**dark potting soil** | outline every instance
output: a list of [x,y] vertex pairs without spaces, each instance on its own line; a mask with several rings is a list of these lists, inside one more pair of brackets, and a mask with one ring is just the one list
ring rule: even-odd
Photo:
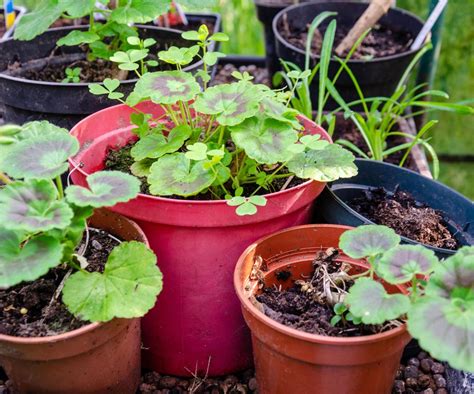
[[[375,58],[380,58],[402,53],[407,51],[411,43],[413,38],[410,33],[392,30],[385,26],[376,24],[351,57],[353,59],[369,60]],[[280,29],[280,31],[283,37],[291,44],[304,51],[306,46],[309,25],[302,30],[292,26],[284,17]],[[321,50],[322,41],[327,27],[323,27],[314,35],[312,43],[311,50],[314,55],[319,55]],[[336,31],[333,49],[333,53],[339,44],[349,32],[352,26],[343,26],[339,24]]]
[[0,38],[2,38],[3,34],[6,32],[5,19],[4,15],[2,11],[0,11]]
[[[256,296],[256,300],[262,304],[264,313],[273,320],[292,328],[314,334],[336,337],[355,337],[379,333],[394,327],[390,324],[384,325],[366,325],[362,324],[356,325],[349,321],[332,326],[330,322],[334,315],[333,305],[338,301],[330,302],[329,297],[337,298],[336,294],[341,295],[351,287],[354,282],[344,270],[341,262],[336,261],[338,250],[334,248],[330,248],[324,251],[318,251],[313,262],[314,271],[309,278],[292,278],[294,285],[286,289],[276,286],[264,288],[261,293]],[[341,281],[341,288],[331,287],[331,295],[325,289],[325,282],[334,283],[338,277]],[[283,282],[289,279],[285,270],[284,273],[286,278]]]
[[254,79],[251,81],[257,84],[263,84],[267,86],[271,87],[271,83],[270,76],[267,69],[264,67],[258,67],[255,65],[246,65],[238,67],[232,64],[228,63],[226,64],[220,65],[217,67],[217,71],[216,75],[212,81],[211,81],[210,85],[213,86],[235,82],[236,80],[232,75],[233,72],[238,71],[241,73],[248,72]]
[[443,217],[443,213],[415,200],[412,195],[406,192],[398,190],[390,192],[382,188],[374,188],[364,192],[364,196],[358,197],[348,203],[350,206],[359,213],[375,223],[388,226],[395,230],[398,234],[421,243],[444,249],[456,250],[459,246],[457,240],[447,227],[447,220]]
[[[60,297],[56,297],[56,293],[64,278],[69,273],[69,268],[62,265],[49,271],[47,275],[33,282],[22,283],[7,290],[0,290],[0,334],[22,337],[42,337],[56,335],[77,329],[90,323],[76,318],[67,310]],[[86,269],[90,272],[102,272],[108,256],[114,247],[118,245],[117,241],[113,239],[105,232],[91,229],[89,243],[84,256],[90,262]],[[78,249],[79,251],[84,244],[84,238]]]
[[[347,140],[355,145],[369,156],[369,149],[361,133],[353,122],[349,119],[345,119],[341,116],[336,117],[336,124],[334,133],[332,138],[335,141],[339,139],[343,139]],[[398,165],[402,159],[406,151],[407,150],[402,150],[388,156],[384,160],[385,162]],[[396,136],[388,138],[387,143],[388,147],[394,147],[406,143],[405,139],[400,136]],[[404,167],[418,172],[419,170],[411,154],[410,154],[405,162]],[[355,154],[357,157],[361,157],[359,155]]]
[[[131,149],[136,142],[132,141],[122,147],[118,148],[112,147],[108,149],[104,163],[104,169],[120,171],[131,174],[130,168],[134,161],[130,153]],[[256,194],[262,195],[281,190],[289,178],[285,178],[281,179],[275,179],[272,183],[270,191],[263,188],[259,189]],[[205,192],[194,196],[187,197],[177,196],[165,196],[166,198],[194,200],[213,200],[217,199],[209,192]],[[306,181],[297,177],[293,177],[290,182],[286,185],[285,190],[299,185]],[[141,182],[141,193],[151,195],[146,178],[138,178]],[[259,186],[255,184],[244,185],[244,195],[248,196],[254,192]],[[266,171],[270,173],[276,169],[273,166]],[[283,175],[284,170],[280,171]],[[231,187],[230,183],[228,186]]]

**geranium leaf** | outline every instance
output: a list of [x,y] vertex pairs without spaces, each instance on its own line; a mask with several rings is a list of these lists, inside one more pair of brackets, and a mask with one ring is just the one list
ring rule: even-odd
[[264,97],[261,102],[261,108],[266,116],[270,117],[276,120],[290,124],[294,129],[302,131],[303,127],[297,118],[299,112],[291,108],[289,108],[283,104],[275,100],[271,97]]
[[245,150],[245,152],[249,157],[262,164],[272,164],[289,160],[293,156],[293,152],[287,148],[298,140],[298,135],[291,125],[272,119],[260,117],[252,117],[235,126],[230,127],[232,139],[236,146]]
[[237,83],[219,85],[208,89],[197,97],[193,106],[196,111],[205,114],[212,115],[216,115],[216,119],[221,125],[228,126],[236,125],[248,118],[253,116],[258,112],[260,99],[259,91],[252,83],[242,81]]
[[139,177],[147,177],[150,173],[150,171],[151,165],[156,161],[152,159],[142,159],[144,160],[137,161],[132,164],[130,168],[131,173],[136,176]]
[[153,307],[162,288],[162,275],[156,264],[156,255],[143,244],[135,241],[121,243],[110,254],[103,273],[80,271],[75,273],[66,281],[63,291],[63,301],[70,312],[84,320],[96,322],[104,322],[116,318],[130,318],[141,317]]
[[216,177],[212,171],[204,168],[204,162],[200,161],[192,164],[190,159],[186,157],[184,153],[174,153],[162,157],[151,166],[148,182],[150,186],[150,192],[155,195],[159,195],[163,196],[172,195],[189,196],[194,195],[207,188],[213,183]]
[[420,245],[398,245],[384,253],[378,262],[377,267],[377,274],[383,279],[390,283],[396,284],[399,283],[405,283],[412,280],[417,275],[425,275],[430,273],[438,261],[433,251]]
[[85,207],[89,206],[97,208],[114,205],[121,202],[126,202],[136,197],[140,190],[140,183],[138,179],[128,174],[118,171],[101,171],[87,176],[87,182],[90,190],[84,187],[74,185],[67,188],[66,191],[67,200],[72,203],[80,207]]
[[199,161],[207,159],[207,153],[208,149],[207,145],[201,142],[198,142],[187,146],[188,151],[184,154],[187,158],[192,160]]
[[150,98],[155,104],[174,104],[179,101],[188,101],[193,99],[200,91],[200,86],[192,75],[181,71],[164,71],[144,74],[137,83],[133,92],[136,95],[143,98]]
[[73,212],[66,202],[62,200],[57,200],[57,190],[50,181],[44,180],[30,180],[25,182],[21,181],[13,182],[0,189],[0,222],[2,226],[10,230],[25,231],[32,233],[54,229],[64,229],[69,225],[73,216]]
[[[424,296],[418,299],[408,313],[408,329],[411,335],[419,341],[420,346],[438,360],[447,361],[455,369],[474,372],[474,299],[461,304],[456,303],[451,300],[439,297]],[[474,286],[474,282],[470,283],[472,293]]]
[[398,245],[401,239],[392,229],[385,226],[373,225],[364,225],[345,232],[341,236],[339,242],[339,248],[349,257],[357,259],[377,256]]
[[60,264],[63,253],[63,248],[58,239],[50,236],[42,235],[30,238],[24,245],[16,232],[0,228],[0,289],[4,289],[18,284],[25,281],[32,281],[37,279],[47,273],[49,269],[54,267]]
[[175,65],[179,65],[183,66],[188,64],[192,62],[194,58],[198,53],[201,47],[195,45],[191,47],[185,47],[179,48],[175,46],[171,46],[168,50],[158,52],[159,59],[167,63]]
[[350,312],[355,316],[360,318],[364,324],[381,324],[387,321],[395,319],[408,312],[410,308],[410,300],[406,295],[400,294],[388,294],[381,284],[369,278],[358,278],[350,289],[345,298],[345,303],[349,305]]
[[296,156],[288,162],[287,166],[290,172],[303,179],[310,179],[322,182],[330,182],[342,178],[349,178],[357,175],[357,167],[354,163],[355,158],[352,153],[335,144],[330,144],[325,149],[315,150],[310,149]]
[[330,144],[328,141],[324,140],[321,139],[320,135],[305,135],[301,137],[299,141],[305,146],[312,150],[320,150],[324,149]]
[[68,34],[57,41],[57,46],[75,46],[83,44],[88,44],[100,40],[100,36],[95,33],[86,31],[73,30]]
[[110,15],[110,19],[120,24],[148,23],[152,21],[162,14],[166,13],[170,4],[170,0],[132,0],[125,3],[127,4],[114,9]]
[[68,166],[67,159],[77,153],[79,149],[79,144],[76,138],[66,133],[55,131],[22,140],[15,144],[8,154],[2,165],[5,171],[14,178],[35,179],[51,179],[56,177],[67,171]]

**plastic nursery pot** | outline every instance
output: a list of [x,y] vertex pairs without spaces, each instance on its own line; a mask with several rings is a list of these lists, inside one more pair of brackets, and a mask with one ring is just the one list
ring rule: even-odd
[[[59,47],[59,53],[56,44],[57,40],[69,33],[71,30],[86,29],[85,25],[80,27],[68,27],[52,28],[41,35],[30,41],[18,41],[11,38],[0,44],[0,103],[4,104],[5,110],[4,117],[6,122],[21,124],[35,120],[47,120],[65,128],[69,129],[86,116],[99,110],[116,104],[116,102],[108,99],[104,96],[96,96],[91,94],[88,89],[89,83],[70,83],[37,81],[24,78],[25,66],[16,70],[7,70],[8,66],[16,62],[27,63],[27,68],[31,70],[41,69],[46,64],[59,66],[65,60],[60,57],[53,57],[47,60],[51,53],[69,55],[70,59],[84,59],[84,51],[79,47]],[[192,42],[183,40],[179,30],[148,26],[138,26],[141,37],[153,38],[159,43],[161,48],[166,48],[172,45],[183,46],[190,46]],[[133,88],[138,79],[129,79],[121,82],[120,92],[129,93]],[[197,69],[201,66],[203,62],[198,62],[189,66],[184,70],[189,71]]]
[[[141,374],[140,349],[140,319],[115,319],[106,323],[92,323],[75,330],[55,336],[28,338],[0,335],[0,364],[13,384],[14,392],[27,393],[107,393],[135,393],[139,383]],[[136,240],[148,244],[146,236],[135,223],[118,214],[103,210],[96,210],[89,222],[90,226],[104,230],[125,241]]]
[[[16,16],[15,17],[15,21],[12,27],[5,31],[1,34],[3,30],[0,30],[0,42],[8,38],[12,35],[22,16],[26,13],[26,9],[23,7],[14,6],[13,8],[14,8]],[[0,6],[0,15],[4,15],[4,8]],[[2,26],[0,26],[0,29],[4,29],[3,20],[2,21]]]
[[[397,187],[402,191],[408,192],[418,201],[426,204],[434,209],[442,211],[448,221],[448,227],[461,245],[472,245],[474,238],[474,206],[472,201],[437,181],[427,178],[413,171],[390,164],[372,160],[362,159],[356,159],[356,164],[358,168],[358,175],[348,180],[332,182],[324,191],[316,203],[316,210],[326,223],[333,223],[354,226],[374,223],[352,209],[348,203],[355,198],[363,195],[364,191],[376,187],[382,187],[390,191],[394,191]],[[456,252],[452,250],[439,248],[423,245],[435,251],[439,258],[446,258]],[[403,243],[417,244],[417,242],[402,236]]]
[[[365,10],[368,5],[351,2],[319,2],[295,5],[278,12],[273,21],[273,31],[275,36],[276,56],[285,60],[291,61],[304,69],[305,57],[305,51],[287,42],[280,33],[283,20],[286,15],[289,26],[302,29],[311,23],[316,16],[325,11],[337,12],[336,18],[338,26],[345,26],[352,27]],[[419,50],[408,50],[400,54],[367,60],[349,60],[348,65],[358,81],[365,97],[381,96],[386,97],[391,96],[404,72],[411,61]],[[380,19],[379,24],[388,27],[393,31],[410,33],[411,37],[416,37],[423,25],[423,21],[413,14],[399,8],[392,8]],[[355,89],[352,80],[344,71],[336,81],[336,87],[339,93],[346,102],[351,102],[360,98]],[[318,91],[318,81],[315,79],[310,88],[312,101],[317,103]],[[329,68],[329,77],[333,78],[340,66],[337,61],[331,60]],[[328,101],[327,109],[335,109],[338,105],[333,101]],[[320,59],[317,55],[313,60],[312,67]],[[326,21],[321,25],[325,27],[330,22]]]
[[[307,333],[283,325],[266,316],[252,301],[254,295],[258,293],[258,281],[254,274],[256,257],[261,257],[266,268],[261,272],[265,286],[291,287],[294,281],[310,275],[316,251],[330,247],[337,247],[340,235],[351,228],[346,226],[326,225],[307,225],[287,229],[259,240],[247,248],[238,261],[234,273],[234,286],[241,303],[243,315],[252,333],[253,350],[259,393],[268,394],[283,394],[290,393],[309,394],[313,393],[324,394],[341,393],[348,394],[371,393],[385,394],[390,393],[404,347],[411,339],[404,325],[379,334],[357,337],[331,337]],[[352,265],[354,274],[364,271],[367,266],[363,261],[351,259],[341,254],[339,259]],[[402,286],[396,287],[384,284],[389,293],[406,292]],[[283,270],[291,272],[291,276],[284,281],[278,273]]]
[[[136,220],[147,236],[156,255],[165,280],[164,288],[154,308],[142,321],[145,366],[161,373],[176,375],[188,375],[192,372],[205,375],[222,375],[250,367],[252,358],[250,336],[240,312],[239,303],[232,287],[232,274],[237,258],[248,245],[260,237],[290,226],[307,223],[311,217],[312,203],[324,188],[324,184],[310,181],[289,189],[267,195],[267,205],[259,208],[258,213],[252,216],[237,216],[233,207],[228,206],[224,200],[208,201],[171,199],[140,194],[137,198],[127,203],[116,205],[113,210]],[[74,183],[84,185],[86,175],[102,169],[107,148],[124,146],[133,136],[129,120],[132,109],[122,104],[99,112],[85,119],[73,128],[71,132],[80,142],[82,148],[77,156],[71,160],[71,175]],[[321,134],[324,139],[330,140],[328,134],[321,128],[307,119],[302,119],[307,133]],[[164,114],[161,106],[148,102],[141,104],[140,110],[158,117]]]

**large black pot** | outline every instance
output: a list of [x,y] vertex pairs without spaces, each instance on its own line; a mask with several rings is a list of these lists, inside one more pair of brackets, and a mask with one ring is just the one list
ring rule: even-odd
[[[456,238],[461,245],[472,245],[474,241],[474,205],[472,201],[446,186],[438,182],[423,176],[413,171],[390,164],[372,160],[356,159],[356,164],[358,168],[358,175],[349,179],[343,179],[330,183],[317,200],[315,210],[321,219],[326,223],[341,224],[353,226],[359,226],[365,224],[374,224],[372,222],[351,208],[347,203],[355,198],[363,195],[364,191],[379,186],[393,192],[398,186],[400,190],[408,192],[418,201],[426,204],[434,209],[442,211],[449,220],[448,225],[451,231],[456,234]],[[456,252],[452,250],[444,249],[423,245],[435,251],[439,258],[446,258]],[[404,237],[401,239],[406,243],[417,244],[417,242]]]
[[[88,83],[64,83],[35,81],[3,73],[8,66],[17,61],[25,62],[48,57],[56,47],[56,41],[74,29],[87,29],[83,27],[64,27],[50,29],[43,34],[30,41],[18,41],[9,39],[0,44],[0,104],[4,104],[4,114],[5,122],[20,124],[34,120],[47,120],[58,125],[69,129],[86,116],[117,103],[102,96],[94,96],[89,92]],[[183,46],[189,46],[194,43],[181,39],[181,31],[177,30],[150,26],[138,26],[140,37],[154,38],[158,43],[160,49],[164,49],[172,45]],[[119,89],[126,94],[132,91],[137,79],[131,79],[122,82]],[[81,53],[83,51],[78,47],[60,47],[63,54]],[[185,68],[186,71],[194,71],[202,66],[202,60]],[[220,29],[220,19],[216,17],[216,30]],[[153,52],[157,53],[157,48],[153,48]]]
[[[302,29],[313,21],[316,16],[325,11],[337,12],[336,18],[338,26],[342,25],[352,27],[365,10],[368,5],[345,1],[347,2],[325,2],[301,4],[286,8],[278,13],[273,20],[273,31],[275,35],[276,56],[294,63],[303,69],[305,62],[305,51],[296,47],[285,40],[280,33],[280,28],[284,15],[286,14],[290,25]],[[357,78],[365,97],[383,96],[388,98],[394,91],[397,84],[408,66],[419,50],[409,50],[401,54],[368,60],[349,60],[348,66]],[[380,19],[379,24],[389,27],[393,31],[398,31],[410,33],[414,37],[418,34],[423,25],[423,21],[413,14],[399,8],[392,8]],[[340,95],[348,102],[358,100],[359,97],[349,76],[344,71],[337,80],[336,87]],[[317,103],[318,91],[318,82],[316,78],[311,86],[311,99]],[[332,59],[329,68],[329,76],[333,78],[341,64]],[[334,101],[330,101],[325,109],[333,109],[338,106]],[[314,56],[313,61],[313,67],[319,60],[319,56]],[[326,27],[330,20],[326,20],[321,27]]]

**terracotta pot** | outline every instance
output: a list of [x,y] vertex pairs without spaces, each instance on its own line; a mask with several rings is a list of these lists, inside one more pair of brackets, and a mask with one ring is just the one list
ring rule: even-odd
[[[141,345],[140,332],[140,319],[115,319],[106,323],[93,323],[72,331],[55,336],[32,338],[25,338],[0,335],[0,363],[18,393],[125,393],[134,394],[140,381],[140,349]],[[105,230],[126,241],[137,240],[148,244],[145,236],[136,224],[120,215],[103,210],[97,210],[89,223],[93,227]]]
[[[177,375],[190,375],[190,371],[211,376],[223,375],[247,368],[252,364],[250,335],[240,312],[240,306],[232,285],[232,276],[236,261],[248,245],[261,237],[291,226],[309,223],[313,200],[323,191],[324,183],[309,181],[292,188],[267,195],[267,205],[259,208],[258,213],[252,216],[236,216],[234,207],[228,206],[225,200],[200,201],[156,197],[142,194],[135,199],[124,204],[119,204],[111,209],[137,221],[146,234],[156,255],[165,280],[165,286],[155,306],[142,321],[145,366],[162,373]],[[131,108],[121,105],[103,110],[84,119],[70,131],[81,143],[81,151],[71,161],[71,174],[74,184],[86,185],[86,175],[103,169],[107,148],[124,146],[134,135],[131,131],[130,120]],[[330,141],[328,134],[314,123],[302,118],[306,132],[319,135]],[[140,110],[158,117],[164,113],[161,106],[146,102],[141,104]]]
[[[403,350],[410,338],[405,325],[380,334],[350,338],[322,336],[308,333],[287,327],[269,318],[254,305],[249,298],[258,292],[258,282],[249,278],[257,256],[261,256],[268,269],[263,272],[265,285],[270,287],[274,284],[287,288],[292,286],[295,280],[311,273],[313,259],[317,250],[338,246],[340,234],[352,227],[328,225],[306,225],[285,230],[257,241],[246,250],[238,261],[234,274],[234,285],[241,303],[244,317],[251,330],[255,365],[260,394],[285,394],[289,393],[308,394],[331,394],[390,393]],[[362,272],[367,267],[364,262],[351,259],[343,255],[339,259],[353,265],[353,273]],[[291,271],[292,276],[285,281],[278,280],[276,273],[283,269]],[[407,292],[401,287],[395,287],[383,284],[389,292]]]

